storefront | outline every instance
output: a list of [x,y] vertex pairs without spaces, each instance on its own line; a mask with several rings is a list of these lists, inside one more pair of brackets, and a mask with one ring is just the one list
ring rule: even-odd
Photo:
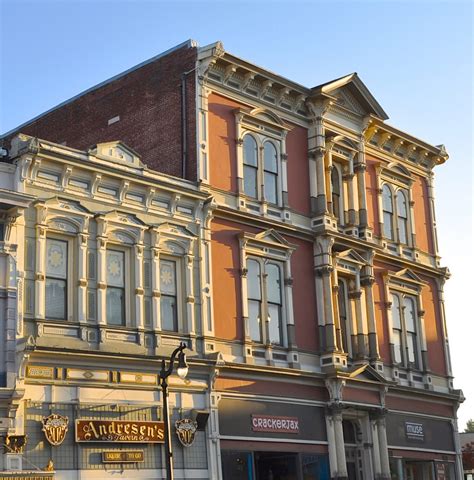
[[327,442],[324,409],[318,406],[301,405],[278,402],[228,398],[224,398],[219,403],[219,423],[223,480],[330,480],[327,450]]
[[393,480],[455,480],[455,456],[454,435],[451,421],[420,416],[390,413],[387,417],[387,435],[389,447],[391,472]]
[[[25,431],[27,439],[22,452],[23,466],[44,470],[48,466],[55,471],[54,478],[61,480],[80,478],[135,478],[139,479],[162,478],[164,467],[164,442],[165,436],[161,405],[129,404],[56,403],[36,402],[28,401],[25,406]],[[193,412],[183,409],[173,409],[171,420],[171,430],[175,471],[181,475],[187,470],[193,472],[193,478],[208,478],[205,422],[200,426],[191,419]],[[181,424],[185,425],[183,435],[179,434]],[[192,433],[189,426],[194,427]]]

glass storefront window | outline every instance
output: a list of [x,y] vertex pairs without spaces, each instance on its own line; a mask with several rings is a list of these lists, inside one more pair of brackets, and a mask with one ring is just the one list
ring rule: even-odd
[[303,454],[284,452],[259,452],[237,451],[222,451],[222,467],[224,480],[330,480],[329,467],[329,463],[327,455],[309,454]]

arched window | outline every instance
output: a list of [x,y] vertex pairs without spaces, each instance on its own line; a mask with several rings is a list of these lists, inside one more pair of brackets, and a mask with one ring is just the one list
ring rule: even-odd
[[418,348],[416,318],[417,316],[415,298],[399,293],[394,293],[391,295],[392,305],[391,309],[392,315],[392,328],[393,336],[394,362],[406,366],[412,366],[418,369]]
[[404,244],[408,244],[408,240],[407,231],[408,221],[407,202],[405,193],[401,189],[397,193],[397,217],[399,242]]
[[402,338],[402,327],[400,305],[400,301],[398,295],[392,295],[391,299],[392,303],[391,311],[392,313],[393,349],[394,357],[393,359],[394,363],[402,363],[402,348],[401,344]]
[[260,284],[260,264],[255,260],[248,259],[247,264],[247,278],[248,300],[248,321],[250,338],[256,342],[261,342],[263,341],[261,326],[261,310],[262,298]]
[[341,216],[341,188],[339,176],[339,173],[336,167],[333,167],[331,174],[332,196],[332,205],[333,213],[336,217],[340,223],[342,223]]
[[243,173],[244,179],[244,193],[249,196],[257,198],[258,194],[258,165],[257,144],[254,138],[250,135],[245,135],[243,143],[243,157],[244,169]]
[[264,188],[265,200],[276,205],[277,201],[277,181],[278,177],[277,156],[277,151],[275,147],[271,142],[268,141],[264,143]]
[[281,278],[280,269],[278,265],[272,263],[266,264],[267,284],[267,302],[269,325],[269,340],[271,344],[281,345],[283,344],[282,331],[282,303]]
[[385,184],[382,189],[383,220],[383,235],[386,239],[394,240],[393,229],[393,201],[392,192],[390,188]]

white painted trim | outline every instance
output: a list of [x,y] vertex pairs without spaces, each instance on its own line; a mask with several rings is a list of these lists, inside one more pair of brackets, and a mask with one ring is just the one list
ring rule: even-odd
[[444,450],[426,449],[410,447],[405,447],[389,445],[388,446],[387,448],[391,449],[400,450],[404,450],[415,451],[431,453],[447,454],[456,455],[456,452],[447,450],[445,452]]
[[252,441],[262,442],[279,443],[288,443],[301,444],[324,445],[328,445],[328,441],[300,440],[281,438],[268,438],[254,437],[234,436],[230,436],[220,435],[219,438],[221,440],[226,440],[247,441],[245,442]]

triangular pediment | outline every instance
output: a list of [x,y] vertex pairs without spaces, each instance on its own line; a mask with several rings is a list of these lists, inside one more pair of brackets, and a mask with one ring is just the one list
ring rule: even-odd
[[336,104],[360,116],[373,115],[383,120],[388,120],[387,114],[356,73],[353,73],[313,88],[312,91],[317,94],[322,94],[330,96],[335,99]]
[[192,231],[181,225],[176,224],[169,222],[164,222],[164,223],[154,226],[154,229],[161,233],[164,233],[177,235],[191,239],[195,238],[196,236]]
[[358,253],[354,250],[352,249],[348,249],[337,254],[338,261],[339,260],[343,260],[348,262],[357,264],[362,265],[362,266],[367,264],[367,261]]
[[405,167],[397,162],[392,162],[384,168],[384,170],[388,170],[390,173],[399,175],[399,176],[411,178],[411,174],[409,170]]
[[82,206],[79,202],[66,199],[56,196],[50,198],[44,202],[44,206],[50,209],[62,210],[66,210],[72,213],[80,214],[85,215],[92,215],[90,211],[86,208]]
[[101,143],[94,146],[89,149],[89,153],[90,153],[100,158],[124,164],[143,168],[144,166],[140,159],[140,155],[131,148],[120,141],[113,141],[111,142]]
[[387,380],[370,365],[366,363],[365,365],[359,366],[354,367],[349,373],[349,378],[353,379],[362,380],[381,383],[385,384],[388,383]]
[[124,212],[117,210],[113,210],[102,216],[108,221],[114,222],[116,223],[127,224],[131,226],[138,227],[142,227],[140,228],[146,227],[146,224],[139,219],[135,215]]
[[392,280],[393,279],[397,279],[401,282],[409,283],[414,284],[421,286],[425,284],[421,278],[415,273],[410,269],[406,268],[396,273],[391,275]]

